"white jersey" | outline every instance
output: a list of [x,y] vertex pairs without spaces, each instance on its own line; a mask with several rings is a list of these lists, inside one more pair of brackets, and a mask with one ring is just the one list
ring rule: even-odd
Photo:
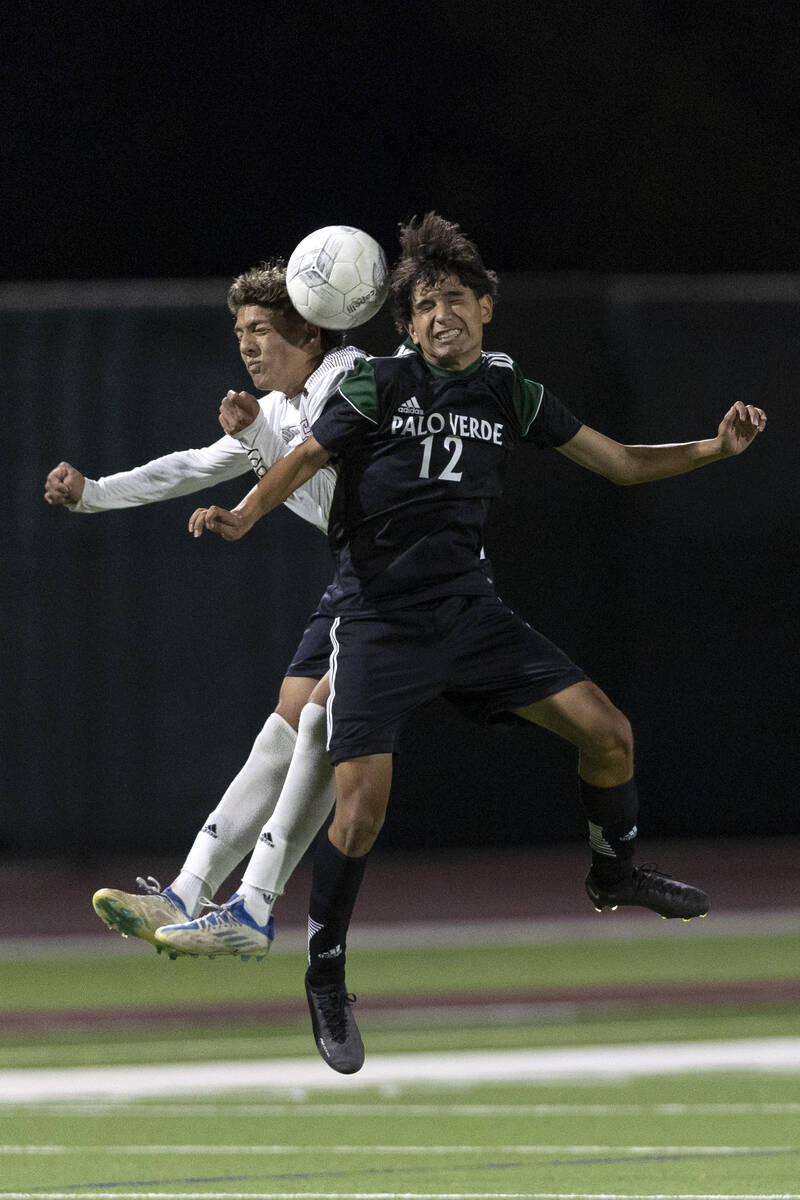
[[[345,373],[364,352],[355,347],[344,346],[327,353],[319,366],[309,377],[302,392],[291,398],[275,390],[258,399],[260,413],[251,424],[234,437],[226,435],[207,447],[173,452],[138,467],[94,480],[86,478],[82,498],[69,510],[84,513],[138,506],[185,495],[244,474],[252,469],[259,478],[279,459],[309,436],[312,425]],[[285,501],[286,507],[325,532],[336,478],[335,468],[326,465]]]

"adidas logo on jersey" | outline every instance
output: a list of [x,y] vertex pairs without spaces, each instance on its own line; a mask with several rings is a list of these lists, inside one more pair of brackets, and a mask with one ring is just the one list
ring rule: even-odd
[[209,823],[203,828],[202,832],[208,835],[213,838],[218,838],[217,828],[215,823]]
[[259,838],[259,842],[263,843],[270,847],[270,848],[274,848],[274,842],[271,833],[268,831],[263,831]]
[[412,396],[401,405],[397,411],[402,414],[418,415],[422,415],[423,411],[415,396]]

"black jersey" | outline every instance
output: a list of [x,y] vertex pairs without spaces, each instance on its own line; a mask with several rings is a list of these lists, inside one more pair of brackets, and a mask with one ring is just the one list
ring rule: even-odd
[[329,519],[329,539],[336,563],[335,579],[322,601],[322,611],[337,614],[399,608],[448,596],[493,593],[492,584],[481,564],[485,521],[493,498],[501,494],[508,457],[522,440],[543,448],[561,445],[573,437],[582,424],[547,389],[526,379],[508,355],[487,352],[467,370],[453,373],[430,365],[416,349],[391,357],[358,360],[311,429],[315,438],[339,462],[340,470]]

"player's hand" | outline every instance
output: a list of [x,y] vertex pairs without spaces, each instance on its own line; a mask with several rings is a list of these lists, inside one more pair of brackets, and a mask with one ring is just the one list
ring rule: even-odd
[[247,392],[236,392],[230,389],[221,401],[219,412],[219,421],[224,431],[230,435],[234,436],[252,424],[259,412],[259,407],[257,399]]
[[758,434],[766,428],[767,418],[763,410],[753,405],[747,405],[741,401],[737,401],[724,416],[718,428],[718,436],[721,447],[727,455],[737,455],[747,448]]
[[80,499],[84,490],[85,480],[83,474],[66,462],[62,462],[48,474],[45,484],[44,498],[49,505],[69,505],[77,503]]
[[238,512],[232,511],[216,506],[212,506],[208,508],[198,508],[191,516],[188,525],[189,532],[196,538],[201,536],[205,529],[219,534],[224,540],[231,541],[238,540],[244,536],[252,526],[253,522]]

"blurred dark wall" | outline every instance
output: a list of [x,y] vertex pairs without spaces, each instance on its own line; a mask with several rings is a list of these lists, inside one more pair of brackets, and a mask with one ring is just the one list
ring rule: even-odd
[[[331,571],[324,536],[284,510],[271,515],[241,544],[188,537],[187,517],[209,492],[154,506],[79,517],[43,503],[44,475],[63,457],[92,477],[139,464],[159,454],[217,439],[216,405],[227,387],[247,387],[224,304],[225,284],[98,290],[5,289],[0,297],[0,369],[5,391],[2,697],[2,846],[19,852],[184,850],[243,760],[275,700],[283,671]],[[578,661],[634,721],[645,830],[653,836],[799,832],[797,733],[797,431],[792,392],[799,365],[800,281],[789,277],[613,277],[508,275],[486,347],[506,349],[590,424],[625,442],[683,441],[710,434],[735,398],[764,405],[771,427],[745,456],[681,478],[620,490],[552,453],[520,450],[486,537],[502,596]],[[383,845],[498,844],[582,837],[572,750],[537,730],[476,730],[438,702],[413,719],[401,757]],[[397,344],[388,316],[382,314],[352,339],[375,353]],[[214,501],[234,504],[250,484],[247,476],[213,490]]]

